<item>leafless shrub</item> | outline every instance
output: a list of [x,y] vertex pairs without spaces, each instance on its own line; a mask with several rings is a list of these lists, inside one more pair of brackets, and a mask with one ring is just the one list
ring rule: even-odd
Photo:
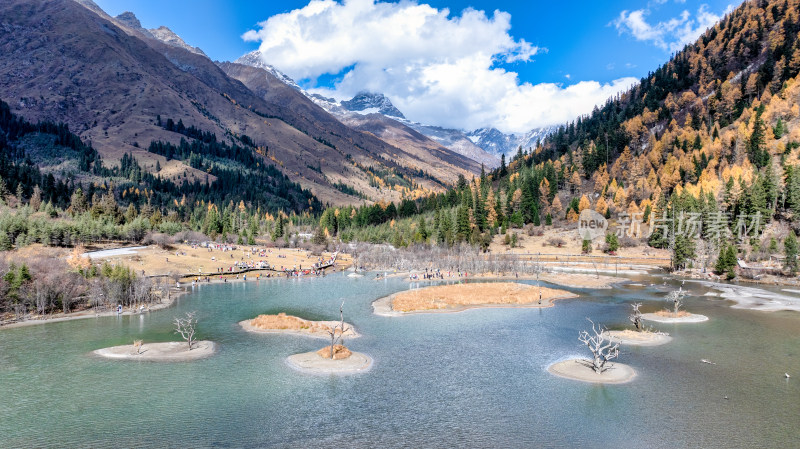
[[621,248],[627,248],[639,246],[642,242],[638,239],[625,235],[618,239],[620,249]]
[[210,240],[208,236],[200,232],[192,231],[184,231],[176,233],[173,237],[173,243],[179,243],[186,242],[190,244],[195,243],[199,243]]
[[352,328],[347,327],[343,319],[343,308],[344,302],[341,303],[340,310],[340,323],[331,328],[329,328],[327,332],[331,336],[330,355],[330,359],[334,360],[337,350],[336,352],[337,346],[344,347],[344,333],[350,330]]
[[642,314],[639,309],[642,303],[633,303],[631,305],[633,310],[631,315],[629,315],[629,319],[633,324],[637,331],[642,332],[643,330],[642,318]]
[[400,271],[421,270],[426,268],[446,272],[491,273],[507,273],[534,274],[541,271],[541,265],[532,260],[521,260],[514,255],[496,254],[482,254],[479,249],[466,244],[462,244],[451,248],[435,246],[413,245],[407,248],[396,249],[389,245],[382,245],[363,243],[351,244],[347,251],[351,253],[360,266],[375,270],[387,270],[396,269]]
[[72,271],[70,266],[63,260],[53,258],[36,257],[25,260],[34,281],[24,287],[22,294],[35,308],[38,314],[42,315],[58,311],[66,313],[71,312],[73,306],[88,290],[88,282],[80,275]]
[[158,232],[150,232],[143,238],[143,243],[147,245],[153,244],[157,245],[163,249],[169,250],[173,249],[172,245],[173,241],[173,238],[167,234]]
[[558,237],[552,237],[548,238],[546,243],[551,246],[557,247],[559,248],[563,247],[566,243],[567,242],[563,239]]

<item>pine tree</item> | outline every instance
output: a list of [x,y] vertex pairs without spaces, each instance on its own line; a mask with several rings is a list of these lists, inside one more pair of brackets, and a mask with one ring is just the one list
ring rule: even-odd
[[476,188],[473,203],[474,203],[473,216],[474,221],[479,230],[482,231],[486,229],[487,225],[487,218],[485,208],[484,200],[478,189]]
[[470,236],[470,232],[469,213],[467,208],[462,205],[462,206],[458,208],[456,222],[456,241],[460,242],[467,241]]
[[695,243],[692,237],[681,234],[675,235],[675,241],[672,258],[672,265],[674,269],[684,269],[688,260],[695,257]]
[[779,139],[783,136],[785,132],[785,128],[783,120],[779,117],[775,126],[773,129],[774,138]]
[[765,126],[762,118],[761,117],[763,110],[760,106],[756,111],[753,131],[748,142],[748,153],[752,163],[759,168],[764,167],[769,161],[770,156],[768,151],[764,149],[765,141]]
[[785,258],[784,263],[784,268],[790,272],[793,276],[797,272],[798,266],[798,262],[797,258],[798,254],[798,243],[797,238],[793,230],[790,230],[789,233],[784,242],[784,254]]
[[451,213],[448,211],[442,211],[442,214],[438,236],[441,243],[445,243],[449,245],[452,245],[454,241],[453,235],[453,229],[451,217]]
[[426,242],[429,234],[426,228],[426,225],[424,217],[420,216],[418,222],[418,227],[415,240],[419,243],[423,243]]

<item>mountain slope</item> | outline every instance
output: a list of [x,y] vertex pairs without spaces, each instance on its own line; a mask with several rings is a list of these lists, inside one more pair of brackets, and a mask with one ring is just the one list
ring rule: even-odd
[[[466,158],[490,168],[494,168],[499,165],[499,158],[485,151],[476,145],[461,131],[436,127],[413,122],[404,118],[403,114],[384,95],[362,92],[350,100],[339,102],[334,99],[303,91],[312,101],[343,122],[348,124],[365,122],[359,115],[371,115],[380,114],[383,118],[381,122],[385,124],[386,129],[377,131],[375,135],[397,135],[397,133],[408,135],[422,135],[433,142],[425,142],[425,147],[435,148],[434,143]],[[371,117],[371,130],[376,131],[375,127],[378,122],[378,117]]]
[[[382,120],[383,116],[372,118],[369,126],[364,119],[353,117],[349,120],[340,116],[338,120],[291,85],[276,77],[272,70],[236,63],[218,63],[229,76],[242,82],[252,91],[268,102],[285,106],[290,108],[341,134],[358,134],[362,140],[378,139],[386,146],[382,157],[386,160],[416,172],[453,184],[460,174],[469,177],[480,172],[480,165],[439,145],[391,120]],[[335,172],[327,175],[341,184],[348,182],[348,175],[339,176]]]
[[110,18],[85,0],[86,7],[70,0],[57,0],[46,2],[11,0],[0,4],[4,30],[0,37],[0,97],[14,100],[10,104],[14,112],[32,120],[64,121],[83,138],[89,140],[108,163],[114,163],[130,152],[147,169],[153,171],[159,164],[165,177],[205,180],[206,174],[183,161],[170,160],[143,149],[156,140],[178,143],[183,136],[156,124],[158,116],[212,133],[229,144],[248,142],[266,163],[274,165],[326,202],[345,203],[361,200],[341,191],[334,178],[347,180],[367,197],[399,199],[402,194],[418,189],[441,189],[445,182],[405,167],[386,156],[397,152],[394,148],[377,138],[347,128],[331,117],[325,120],[307,114],[302,105],[295,111],[296,103],[279,104],[267,101],[227,74],[205,56],[188,50],[182,45],[164,43],[128,17],[125,23]]
[[[763,260],[775,256],[778,243],[788,237],[791,228],[800,229],[800,39],[800,1],[746,1],[634,87],[584,117],[558,128],[537,148],[509,164],[508,175],[497,170],[492,176],[509,180],[510,211],[526,221],[533,221],[542,209],[575,222],[581,210],[590,207],[613,219],[627,215],[645,221],[654,220],[648,228],[653,232],[634,235],[647,238],[651,246],[672,248],[674,268],[711,263],[729,244],[742,259]],[[675,224],[675,228],[658,224],[660,220]],[[550,173],[547,184],[543,183],[542,173]],[[693,226],[686,223],[691,217],[697,220]],[[520,201],[514,202],[518,190]]]

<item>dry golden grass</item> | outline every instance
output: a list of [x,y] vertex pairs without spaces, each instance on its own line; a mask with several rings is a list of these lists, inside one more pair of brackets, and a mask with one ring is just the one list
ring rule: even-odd
[[692,314],[684,310],[679,311],[677,314],[672,311],[664,309],[666,310],[661,310],[654,313],[655,315],[660,317],[677,318],[681,318],[691,316]]
[[430,287],[398,293],[392,301],[392,310],[404,312],[453,308],[478,305],[529,305],[538,304],[541,297],[542,306],[550,306],[554,299],[576,296],[566,291],[509,282],[502,283],[474,283],[447,285]]
[[[338,345],[334,345],[334,353],[333,360],[341,360],[349,358],[352,354],[351,350],[340,344],[336,344]],[[317,351],[317,354],[321,357],[325,358],[330,359],[330,346],[327,346]]]
[[250,325],[256,328],[266,330],[293,330],[313,332],[327,332],[331,327],[324,325],[320,325],[314,322],[297,317],[288,315],[284,313],[280,313],[276,315],[261,315],[251,320]]
[[[257,263],[263,260],[277,269],[293,267],[307,269],[317,262],[318,257],[305,250],[282,248],[272,248],[263,257],[258,253],[252,253],[249,245],[239,245],[236,250],[224,252],[220,250],[209,251],[203,247],[194,248],[185,244],[174,244],[171,250],[166,250],[154,245],[136,251],[135,255],[131,254],[109,257],[102,259],[92,259],[96,263],[106,259],[111,263],[121,263],[133,269],[139,274],[151,275],[170,274],[191,274],[191,278],[198,276],[225,274],[234,263],[244,261]],[[353,261],[349,256],[340,254],[337,258],[337,270],[341,269]],[[249,279],[256,279],[257,273],[248,274]],[[326,259],[330,257],[331,253],[324,253],[322,257]],[[221,274],[218,269],[224,270]],[[254,245],[260,248],[264,246]]]
[[[272,331],[293,331],[317,335],[318,336],[330,336],[330,330],[335,328],[335,335],[341,335],[341,328],[335,327],[341,323],[334,321],[312,321],[289,315],[282,313],[275,315],[270,315],[262,314],[249,321],[249,325],[257,330]],[[345,323],[346,331],[343,336],[350,337],[357,336],[352,325]]]

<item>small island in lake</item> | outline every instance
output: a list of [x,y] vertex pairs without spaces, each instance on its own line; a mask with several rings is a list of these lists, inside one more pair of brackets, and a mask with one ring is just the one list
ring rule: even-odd
[[698,323],[710,320],[706,315],[694,314],[684,311],[682,311],[676,314],[668,311],[660,311],[653,313],[648,313],[642,314],[642,319],[662,323]]
[[555,300],[560,299],[578,297],[568,291],[511,282],[501,282],[499,283],[476,283],[445,285],[435,286],[401,292],[378,300],[373,303],[373,309],[376,314],[384,316],[396,316],[413,313],[456,312],[473,308],[522,307],[552,307]]
[[365,354],[351,351],[343,345],[337,343],[333,348],[333,357],[331,357],[331,347],[327,346],[317,351],[310,352],[292,355],[287,358],[287,364],[293,368],[304,372],[308,372],[314,374],[352,374],[367,371],[372,366],[373,360]]
[[649,331],[638,331],[627,329],[629,330],[615,330],[607,331],[606,335],[609,340],[613,342],[618,342],[623,345],[642,346],[656,346],[668,343],[672,340],[672,337],[665,333]]
[[681,289],[671,292],[667,296],[667,301],[671,302],[673,306],[672,310],[661,310],[654,313],[646,313],[641,315],[641,318],[645,320],[663,323],[695,323],[708,321],[709,317],[698,314],[693,314],[681,309],[683,302],[683,298],[687,293]]
[[193,342],[191,350],[186,342],[169,342],[123,345],[93,350],[93,354],[110,359],[129,360],[160,361],[174,362],[189,361],[200,359],[213,355],[216,351],[217,345],[211,341],[202,340]]
[[632,314],[628,318],[634,326],[634,330],[611,330],[613,331],[604,330],[602,337],[609,340],[613,343],[618,343],[626,345],[643,346],[658,346],[669,342],[673,339],[668,334],[647,329],[642,323],[643,315],[640,310],[641,303],[632,303]]
[[592,383],[615,384],[628,382],[636,376],[635,370],[627,365],[610,362],[618,357],[620,353],[619,349],[620,343],[607,339],[608,331],[604,326],[594,323],[591,319],[586,318],[592,325],[591,332],[586,330],[580,331],[578,338],[580,342],[584,343],[592,354],[592,359],[571,359],[555,363],[548,367],[548,372],[560,377]]
[[[281,333],[298,335],[319,338],[330,338],[330,333],[331,329],[336,329],[337,333],[342,333],[337,326],[340,325],[340,321],[313,321],[282,313],[275,315],[262,314],[255,318],[239,322],[239,325],[245,330],[249,332],[262,333]],[[350,338],[360,337],[351,324],[344,323],[345,330],[343,336]]]

